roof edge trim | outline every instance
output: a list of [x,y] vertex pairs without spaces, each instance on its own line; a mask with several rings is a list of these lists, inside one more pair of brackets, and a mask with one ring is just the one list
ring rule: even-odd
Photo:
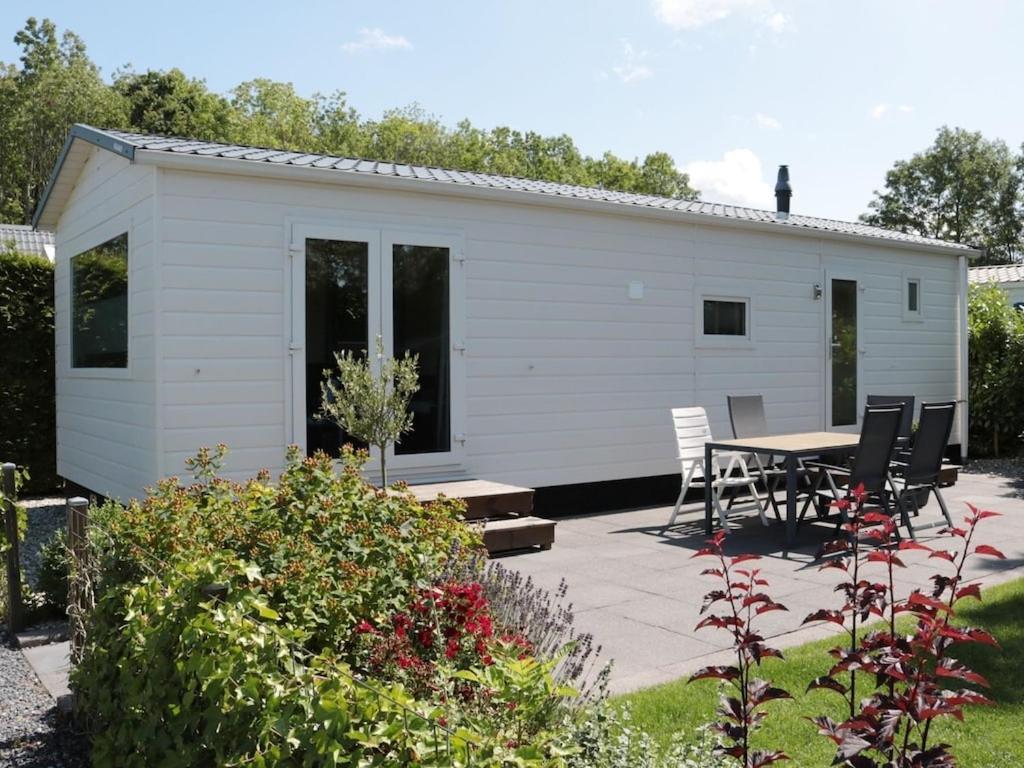
[[685,224],[758,231],[778,235],[859,244],[876,243],[892,248],[952,256],[980,253],[977,249],[964,245],[934,244],[900,240],[798,226],[781,228],[770,222],[709,216],[693,212],[621,205],[613,202],[546,195],[527,191],[496,188],[472,187],[440,182],[429,184],[417,179],[355,173],[319,168],[299,167],[281,164],[269,165],[261,162],[184,154],[172,154],[162,151],[139,148],[134,161],[141,164],[202,173],[226,173],[231,175],[293,180],[402,191],[417,194],[432,194],[507,202],[522,205],[545,205],[595,213],[644,218]]
[[88,143],[119,155],[130,161],[134,160],[135,150],[134,146],[102,132],[81,124],[74,124],[69,132],[32,217],[31,226],[35,229],[49,201],[53,189],[60,175],[67,157],[75,140],[80,139]]

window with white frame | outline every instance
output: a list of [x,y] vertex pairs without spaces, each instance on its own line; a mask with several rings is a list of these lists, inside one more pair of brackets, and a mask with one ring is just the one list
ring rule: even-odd
[[702,321],[701,332],[704,337],[719,339],[750,339],[750,303],[748,298],[704,296],[702,300]]
[[124,233],[71,258],[71,362],[73,368],[101,368],[126,369],[128,364],[128,234]]
[[903,316],[905,320],[917,320],[922,318],[922,283],[920,278],[912,276],[908,277],[904,276],[903,305]]

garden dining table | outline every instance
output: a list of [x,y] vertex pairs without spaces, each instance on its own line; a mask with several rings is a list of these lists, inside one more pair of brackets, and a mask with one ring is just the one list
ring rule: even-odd
[[[833,432],[824,431],[775,435],[706,442],[704,467],[711,467],[713,451],[717,450],[783,457],[786,475],[786,549],[792,548],[796,542],[798,481],[799,460],[803,458],[850,450],[858,445],[859,435],[855,433]],[[705,483],[705,531],[709,536],[712,532],[713,524],[711,483]]]

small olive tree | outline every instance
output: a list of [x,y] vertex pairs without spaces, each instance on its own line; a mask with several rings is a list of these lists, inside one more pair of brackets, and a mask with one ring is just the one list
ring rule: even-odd
[[336,369],[324,369],[324,378],[321,384],[322,402],[322,415],[353,437],[380,449],[381,487],[387,487],[386,452],[389,445],[400,442],[401,436],[412,429],[413,418],[408,408],[411,398],[419,390],[418,369],[418,356],[407,353],[401,360],[384,357],[382,339],[378,336],[376,340],[377,358],[380,363],[379,372],[375,375],[369,356],[361,357],[348,352],[335,353]]

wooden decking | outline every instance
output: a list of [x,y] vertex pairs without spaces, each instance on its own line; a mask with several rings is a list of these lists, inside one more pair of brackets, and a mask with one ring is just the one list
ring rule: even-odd
[[555,522],[532,516],[533,502],[533,489],[476,479],[409,486],[409,491],[421,502],[433,501],[441,495],[464,500],[467,506],[466,519],[471,522],[483,524],[483,541],[489,553],[493,554],[538,547],[545,550],[550,549],[554,541]]

